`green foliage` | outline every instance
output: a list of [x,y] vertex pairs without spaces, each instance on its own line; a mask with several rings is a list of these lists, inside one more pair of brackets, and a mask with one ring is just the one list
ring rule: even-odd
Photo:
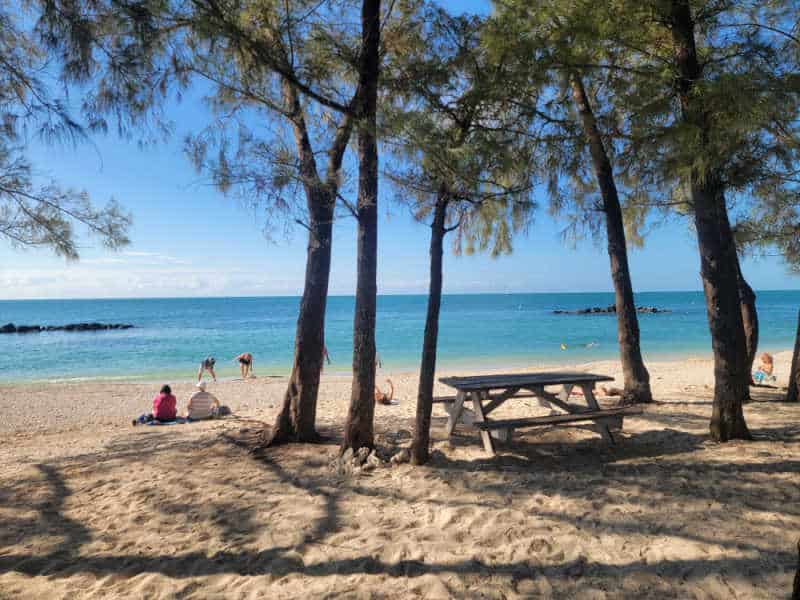
[[[786,140],[797,140],[800,46],[792,33],[796,28],[796,3],[786,0],[766,2],[688,2],[694,21],[703,79],[694,83],[691,93],[711,126],[706,132],[682,116],[678,100],[680,73],[674,57],[669,10],[674,3],[666,0],[613,0],[609,2],[541,0],[533,3],[514,0],[497,0],[490,47],[505,52],[510,39],[517,48],[519,82],[548,88],[539,98],[540,123],[536,140],[546,148],[552,210],[557,213],[569,212],[576,229],[587,226],[585,215],[597,215],[598,195],[589,178],[587,150],[573,124],[575,120],[565,83],[567,73],[578,72],[583,77],[613,164],[629,230],[635,242],[652,218],[692,212],[688,183],[693,176],[719,180],[736,214],[772,194],[794,188],[788,176],[796,170],[796,149]],[[596,231],[596,223],[589,219],[588,231]]]
[[[192,86],[203,90],[215,117],[213,123],[185,138],[185,149],[196,168],[224,193],[235,194],[248,205],[262,210],[267,226],[278,218],[288,224],[305,219],[305,202],[300,201],[308,190],[322,181],[335,194],[349,182],[338,158],[348,143],[350,127],[343,116],[352,114],[360,56],[360,3],[347,0],[117,0],[42,0],[45,16],[39,25],[45,39],[66,57],[74,57],[66,74],[68,81],[83,83],[88,91],[85,110],[95,116],[95,126],[104,129],[112,118],[122,132],[150,129],[168,133],[170,126],[162,114],[163,100],[170,94],[182,95]],[[386,49],[404,39],[402,23],[386,14],[382,37]],[[397,15],[409,10],[410,2],[400,1],[389,4]],[[296,111],[286,94],[287,83],[300,98]],[[319,155],[329,157],[325,171],[316,169]],[[297,126],[305,133],[297,139]]]
[[52,96],[50,88],[43,79],[49,57],[43,47],[37,43],[31,31],[24,26],[30,16],[17,6],[13,11],[0,7],[0,237],[19,247],[42,246],[70,259],[78,259],[75,224],[83,225],[89,232],[98,236],[106,247],[114,249],[129,243],[126,233],[131,220],[112,199],[104,208],[95,208],[86,193],[62,188],[55,183],[36,185],[31,164],[25,154],[27,142],[34,136],[48,142],[76,143],[84,138],[83,128],[68,113],[62,100]]
[[395,160],[386,173],[402,200],[410,204],[417,220],[423,221],[429,218],[437,201],[446,200],[448,209],[448,226],[455,231],[454,250],[470,254],[477,250],[488,250],[492,256],[511,252],[513,233],[524,228],[530,220],[534,204],[532,200],[533,175],[531,148],[515,130],[525,131],[530,117],[518,109],[503,87],[506,76],[502,61],[493,61],[480,42],[485,22],[476,17],[454,17],[433,6],[426,5],[404,15],[405,30],[401,50],[390,54],[384,77],[386,87],[380,125],[385,145]]

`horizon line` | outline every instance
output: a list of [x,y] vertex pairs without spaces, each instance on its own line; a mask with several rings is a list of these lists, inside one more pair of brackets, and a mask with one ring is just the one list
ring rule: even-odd
[[[0,302],[55,301],[79,301],[102,300],[112,301],[143,300],[188,300],[235,299],[301,298],[302,294],[274,294],[270,295],[256,295],[170,296],[122,296],[100,297],[42,297],[20,298],[0,298]],[[574,295],[605,294],[614,295],[614,290],[604,290],[600,291],[547,291],[483,292],[456,292],[442,293],[442,296],[479,296],[552,295]],[[643,293],[650,294],[692,293],[703,294],[703,289],[688,289],[684,290],[643,290],[638,292],[634,291],[634,295]],[[378,293],[377,297],[419,296],[424,298],[428,293],[413,292],[394,292],[390,293]],[[755,292],[800,292],[800,288],[782,288],[780,289],[756,289]],[[327,298],[355,298],[355,294],[328,294]]]

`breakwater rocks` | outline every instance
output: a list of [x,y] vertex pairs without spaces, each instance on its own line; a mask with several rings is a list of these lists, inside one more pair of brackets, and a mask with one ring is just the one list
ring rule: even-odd
[[[592,314],[616,314],[616,308],[613,304],[607,307],[594,307],[576,310],[554,310],[553,314],[577,314],[581,315]],[[667,309],[663,309],[655,307],[640,306],[636,309],[638,313],[647,313],[651,314],[666,313],[670,313],[671,311]]]
[[21,333],[35,333],[53,331],[94,331],[117,330],[123,330],[135,327],[130,324],[107,324],[92,322],[94,323],[76,323],[58,326],[22,325],[17,326],[11,323],[0,326],[0,334]]

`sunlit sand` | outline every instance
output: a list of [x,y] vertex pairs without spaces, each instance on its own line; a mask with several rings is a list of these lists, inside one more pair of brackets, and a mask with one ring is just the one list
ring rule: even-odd
[[[624,440],[610,448],[594,432],[572,429],[520,432],[511,446],[499,445],[497,458],[487,458],[475,432],[462,428],[451,443],[444,437],[441,405],[434,409],[432,462],[427,467],[385,466],[353,476],[341,477],[331,468],[349,397],[350,378],[324,375],[319,404],[318,429],[332,439],[321,445],[283,446],[255,459],[242,448],[263,421],[269,422],[280,404],[285,382],[272,378],[224,382],[209,386],[236,415],[222,420],[166,427],[131,427],[129,419],[148,409],[156,385],[91,382],[0,387],[3,403],[0,490],[0,597],[27,598],[117,597],[158,598],[448,597],[679,598],[772,598],[788,596],[794,571],[800,512],[796,507],[800,474],[800,406],[785,404],[780,389],[756,388],[744,412],[757,441],[714,444],[707,436],[713,378],[710,359],[649,363],[657,404],[646,407],[643,415],[626,419]],[[376,407],[378,451],[387,459],[410,440],[417,378],[411,373],[380,373],[393,379],[400,405]],[[776,354],[777,386],[784,386],[791,353]],[[620,376],[616,362],[582,364],[583,369]],[[506,403],[501,409],[531,415],[531,400]],[[172,383],[182,409],[192,389],[191,383]]]

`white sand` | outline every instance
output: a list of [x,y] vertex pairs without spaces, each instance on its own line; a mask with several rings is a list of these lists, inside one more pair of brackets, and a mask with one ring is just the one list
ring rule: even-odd
[[[611,449],[594,432],[572,429],[522,432],[494,458],[486,458],[475,432],[461,428],[452,442],[444,439],[442,407],[434,408],[434,459],[428,467],[388,466],[349,479],[334,475],[328,465],[337,444],[282,446],[257,461],[222,436],[246,437],[262,421],[272,421],[286,385],[281,378],[223,382],[209,387],[236,415],[223,420],[166,427],[132,427],[129,420],[148,409],[158,385],[93,383],[0,386],[0,598],[408,598],[477,598],[788,598],[800,527],[800,405],[785,404],[780,390],[758,389],[744,412],[757,441],[714,444],[707,436],[713,378],[710,359],[650,363],[656,403],[640,417],[625,419],[625,440]],[[401,405],[376,407],[377,442],[386,454],[409,442],[415,406],[416,374],[384,374],[394,380]],[[317,419],[321,431],[336,437],[348,408],[350,377],[324,376]],[[599,361],[580,368],[619,376],[619,364]],[[532,414],[533,400],[507,402],[508,414]],[[182,410],[192,388],[189,383],[173,385]],[[776,354],[776,372],[786,375],[790,354]]]

